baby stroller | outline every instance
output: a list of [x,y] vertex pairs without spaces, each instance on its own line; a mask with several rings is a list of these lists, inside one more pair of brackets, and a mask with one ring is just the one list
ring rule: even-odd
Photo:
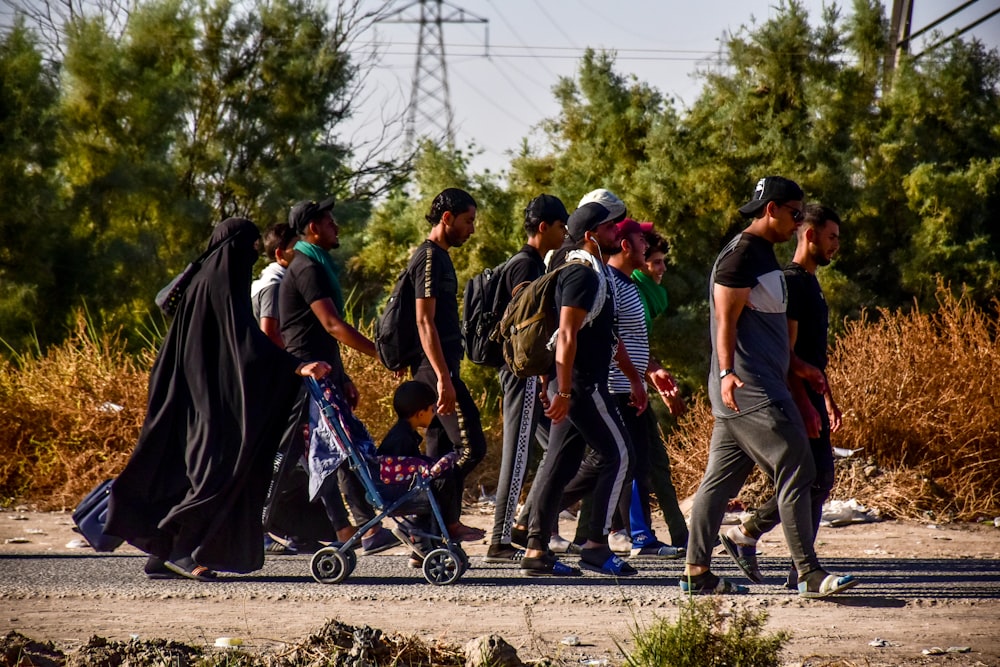
[[[365,532],[387,517],[391,518],[398,526],[394,533],[408,538],[409,546],[422,557],[422,574],[428,582],[435,585],[446,585],[456,582],[469,568],[470,560],[458,542],[452,540],[446,529],[439,506],[431,490],[431,483],[449,467],[453,459],[446,457],[431,467],[421,460],[404,457],[377,457],[371,438],[358,419],[344,419],[350,413],[341,396],[325,381],[318,381],[308,378],[307,385],[311,396],[320,409],[320,418],[330,433],[332,442],[364,487],[367,500],[376,511],[376,516],[363,526],[345,543],[336,542],[314,553],[310,566],[312,577],[320,583],[332,584],[344,581],[357,566],[357,557],[353,548]],[[421,520],[415,521],[409,518],[415,516]]]

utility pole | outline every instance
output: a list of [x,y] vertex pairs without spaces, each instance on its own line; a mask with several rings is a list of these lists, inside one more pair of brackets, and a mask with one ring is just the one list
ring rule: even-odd
[[902,55],[908,49],[912,19],[913,4],[912,0],[893,0],[893,6],[891,18],[889,37],[885,59],[884,75],[886,80],[887,88],[892,78],[895,69]]
[[415,65],[411,87],[411,94],[407,114],[406,141],[412,147],[417,135],[418,125],[436,140],[443,139],[450,144],[454,143],[453,113],[451,108],[445,51],[443,23],[480,23],[486,26],[486,42],[488,50],[488,19],[476,16],[443,0],[413,0],[402,7],[386,14],[379,22],[390,23],[415,23],[419,25],[419,32]]

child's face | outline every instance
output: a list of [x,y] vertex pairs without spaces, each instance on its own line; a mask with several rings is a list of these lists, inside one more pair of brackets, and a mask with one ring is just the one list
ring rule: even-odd
[[412,422],[415,427],[425,428],[430,424],[434,417],[436,412],[435,405],[432,404],[423,410],[414,415]]

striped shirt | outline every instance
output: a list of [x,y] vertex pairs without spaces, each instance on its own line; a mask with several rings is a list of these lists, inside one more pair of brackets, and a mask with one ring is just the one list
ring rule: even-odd
[[[644,379],[650,356],[648,334],[643,305],[638,289],[629,276],[613,267],[608,267],[607,272],[612,283],[611,287],[613,292],[616,306],[615,329],[618,336],[622,341],[633,365]],[[631,389],[629,381],[616,364],[612,365],[609,377],[609,391],[614,394],[629,394]]]

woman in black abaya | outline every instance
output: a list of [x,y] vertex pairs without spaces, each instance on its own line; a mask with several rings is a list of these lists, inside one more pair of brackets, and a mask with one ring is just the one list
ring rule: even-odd
[[216,226],[208,247],[221,244],[206,260],[187,288],[150,373],[147,415],[136,447],[126,467],[113,484],[105,533],[118,536],[150,555],[145,571],[152,578],[176,575],[202,580],[212,578],[215,570],[245,573],[261,568],[264,560],[261,517],[275,453],[303,375],[318,379],[331,370],[325,362],[305,363],[275,346],[259,329],[252,315],[249,291],[252,267],[256,260],[259,231],[251,221],[232,217]]

